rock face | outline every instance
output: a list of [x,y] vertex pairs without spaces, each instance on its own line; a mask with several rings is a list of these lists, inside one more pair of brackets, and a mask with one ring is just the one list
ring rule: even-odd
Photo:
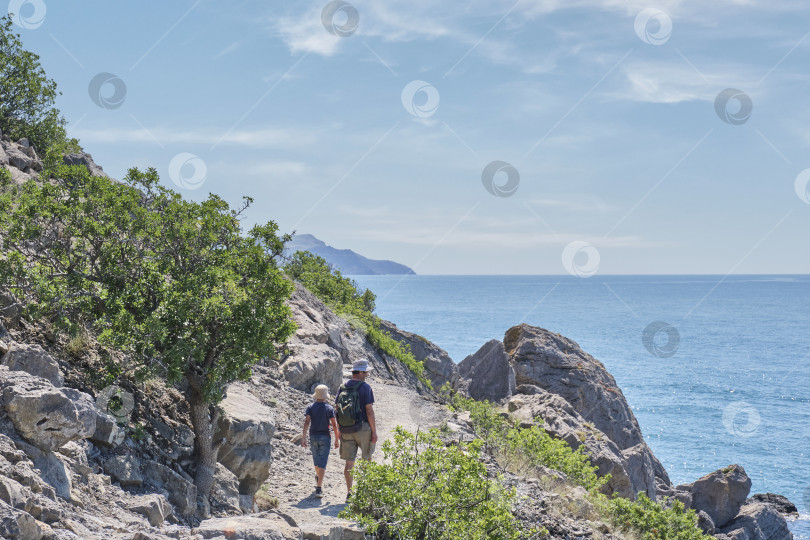
[[514,397],[508,406],[526,425],[538,417],[542,418],[546,429],[575,448],[583,445],[602,475],[610,473],[612,477],[605,490],[633,499],[640,491],[655,499],[661,489],[671,489],[671,483],[665,470],[644,441],[637,421],[614,379],[600,362],[583,351],[574,341],[540,328],[523,324],[507,330],[503,343],[493,340],[461,363],[458,387],[477,399],[501,400]]
[[393,338],[402,343],[408,345],[415,359],[424,363],[426,374],[431,383],[434,390],[439,390],[446,382],[455,387],[459,378],[459,367],[455,364],[446,351],[419,335],[399,329],[395,324],[388,321],[381,321],[381,328],[389,333]]
[[497,402],[514,395],[515,389],[515,372],[502,342],[495,340],[490,340],[475,353],[465,358],[459,365],[459,373],[460,381],[457,388],[477,400],[486,400]]
[[745,504],[747,505],[756,502],[768,504],[784,516],[794,517],[799,517],[799,513],[795,504],[785,497],[781,495],[770,493],[765,493],[763,494],[756,494],[746,500]]
[[79,153],[64,154],[63,158],[63,163],[66,165],[80,165],[86,167],[91,176],[108,176],[104,172],[101,166],[97,165],[90,154],[83,152]]
[[75,403],[62,389],[57,389],[47,380],[19,371],[9,371],[7,367],[0,366],[0,404],[22,437],[32,444],[45,451],[52,451],[72,440],[78,440],[91,436],[95,429],[95,416],[90,418],[92,412],[87,410],[88,403],[92,407],[92,397],[74,390],[70,394],[81,399]]
[[416,376],[397,360],[377,352],[367,341],[361,325],[355,324],[336,315],[320,300],[298,283],[289,302],[297,329],[284,348],[289,353],[283,357],[280,368],[291,387],[306,392],[311,392],[317,384],[326,384],[334,396],[354,359],[367,358],[373,367],[369,381],[383,380],[414,388],[421,392],[428,392],[427,387],[417,380]]
[[157,489],[165,492],[169,501],[175,506],[181,515],[188,516],[193,515],[196,509],[197,490],[190,478],[185,478],[177,472],[164,465],[153,462],[145,462],[142,468],[142,473],[144,478],[144,482]]
[[785,520],[774,507],[766,503],[758,502],[753,502],[743,505],[738,515],[728,524],[720,529],[720,532],[735,540],[792,540],[793,536],[789,529]]
[[220,404],[224,414],[219,419],[215,440],[224,440],[218,455],[218,461],[234,474],[239,482],[239,494],[253,495],[269,476],[269,472],[272,461],[272,441],[275,430],[275,416],[272,410],[251,394],[246,383],[234,383],[228,389],[226,397]]
[[2,365],[6,366],[12,371],[23,371],[43,378],[49,381],[53,386],[58,387],[63,386],[64,380],[58,364],[53,358],[38,345],[32,345],[15,343],[11,346],[9,351],[3,358]]
[[740,465],[732,465],[702,477],[691,484],[679,486],[679,489],[690,492],[692,496],[691,508],[707,513],[717,528],[722,528],[737,516],[750,491],[752,482]]

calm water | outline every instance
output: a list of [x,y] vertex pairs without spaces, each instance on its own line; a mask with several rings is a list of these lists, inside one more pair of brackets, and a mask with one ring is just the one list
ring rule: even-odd
[[[722,281],[720,276],[609,276],[586,279],[564,276],[353,276],[357,283],[377,293],[377,314],[403,328],[420,334],[444,348],[457,363],[492,338],[502,339],[506,329],[523,321],[570,337],[603,363],[615,377],[637,417],[647,441],[676,484],[688,482],[731,463],[740,463],[753,481],[752,492],[775,492],[788,496],[804,514],[810,514],[810,454],[807,437],[810,432],[810,276],[733,276]],[[644,329],[658,320],[671,326],[643,342]],[[793,523],[796,538],[810,538],[808,521]]]

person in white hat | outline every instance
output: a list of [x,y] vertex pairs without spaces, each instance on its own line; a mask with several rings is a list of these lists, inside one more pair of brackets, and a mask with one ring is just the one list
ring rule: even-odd
[[315,401],[308,406],[306,410],[301,443],[303,448],[307,448],[307,431],[309,431],[309,441],[316,473],[316,482],[315,495],[320,499],[323,495],[322,486],[331,446],[330,423],[335,434],[335,448],[338,448],[338,427],[336,421],[334,408],[325,401],[330,399],[329,390],[326,385],[317,385],[313,397]]
[[377,438],[376,420],[373,407],[374,397],[371,387],[365,380],[371,367],[365,358],[352,362],[352,378],[344,383],[340,388],[336,396],[336,410],[339,428],[340,450],[340,456],[345,462],[344,474],[347,486],[347,501],[351,498],[352,478],[352,471],[356,459],[358,448],[362,451],[362,459],[370,460],[375,449]]

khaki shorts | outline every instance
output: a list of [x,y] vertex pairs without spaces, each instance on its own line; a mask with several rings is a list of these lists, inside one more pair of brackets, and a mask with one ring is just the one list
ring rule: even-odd
[[344,460],[354,462],[356,459],[358,448],[362,451],[362,459],[366,460],[370,460],[376,445],[371,442],[371,428],[368,422],[363,422],[360,429],[356,432],[352,433],[345,433],[341,432],[340,441],[340,458]]

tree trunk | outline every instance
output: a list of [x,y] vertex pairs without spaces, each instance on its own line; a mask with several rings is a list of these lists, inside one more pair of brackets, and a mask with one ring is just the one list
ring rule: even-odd
[[218,446],[213,440],[217,417],[216,410],[207,402],[198,385],[189,378],[189,385],[187,393],[187,398],[190,409],[190,416],[195,438],[195,454],[197,466],[197,470],[194,483],[197,488],[197,495],[207,502],[213,487],[217,462]]

